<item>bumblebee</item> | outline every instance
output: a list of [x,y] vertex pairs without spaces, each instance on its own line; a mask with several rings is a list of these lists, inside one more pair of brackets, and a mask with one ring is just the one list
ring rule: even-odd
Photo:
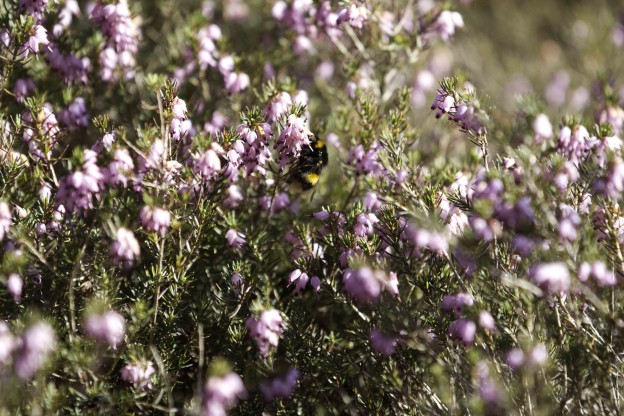
[[290,183],[297,184],[305,191],[315,187],[319,180],[321,172],[328,163],[328,157],[327,148],[325,142],[313,137],[309,145],[302,148],[301,152],[299,157],[292,167],[290,177],[288,181]]

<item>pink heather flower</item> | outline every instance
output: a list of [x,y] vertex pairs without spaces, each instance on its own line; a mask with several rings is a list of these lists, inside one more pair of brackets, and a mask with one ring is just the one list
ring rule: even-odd
[[577,125],[573,129],[565,125],[559,133],[558,146],[559,152],[568,158],[572,162],[577,163],[585,159],[592,147],[595,145],[596,139],[590,137],[589,133],[585,127],[581,125]]
[[133,385],[134,388],[139,391],[143,391],[152,389],[151,377],[157,372],[150,360],[146,362],[136,362],[131,364],[127,364],[121,371],[121,379]]
[[6,283],[7,289],[14,298],[15,302],[19,302],[21,298],[24,282],[20,275],[16,274],[17,273],[13,273],[9,275]]
[[83,155],[83,164],[80,169],[64,177],[60,180],[59,187],[56,197],[57,205],[64,205],[67,210],[81,215],[94,208],[94,199],[99,197],[104,187],[104,175],[97,164],[97,153],[89,149],[85,149]]
[[23,103],[24,99],[34,91],[36,87],[34,81],[30,78],[20,78],[15,81],[15,84],[12,92],[15,94],[16,101]]
[[217,64],[218,51],[214,42],[218,39],[214,39],[215,32],[208,28],[201,28],[197,34],[197,38],[199,41],[199,45],[197,59],[199,63],[200,70],[205,71],[209,67],[215,67]]
[[11,223],[12,214],[11,216],[11,210],[8,204],[4,201],[0,201],[0,241],[4,240],[4,236],[8,233]]
[[291,368],[284,374],[278,377],[276,377],[270,380],[264,380],[260,382],[258,386],[266,401],[271,401],[278,397],[284,397],[282,398],[290,397],[297,384],[297,380],[300,378],[300,373],[296,368]]
[[130,265],[137,259],[140,254],[140,247],[138,242],[133,233],[128,228],[120,227],[117,231],[112,245],[110,251],[112,257],[115,263],[121,263],[125,265]]
[[45,10],[50,0],[20,0],[19,5],[22,10],[28,14],[34,17],[38,21],[42,20]]
[[329,80],[333,77],[335,69],[335,64],[331,61],[327,60],[320,63],[317,67],[315,71],[315,77],[324,80]]
[[250,84],[250,79],[248,75],[244,73],[240,72],[231,72],[224,77],[225,86],[228,91],[232,94],[236,94],[248,88]]
[[532,128],[538,143],[553,136],[553,128],[551,123],[547,115],[543,114],[538,114],[535,118],[532,124]]
[[123,148],[119,148],[115,150],[113,158],[106,171],[107,182],[113,186],[120,186],[126,188],[128,185],[129,178],[133,177],[134,163],[127,149]]
[[71,129],[79,128],[83,128],[88,126],[90,122],[89,114],[87,112],[86,103],[83,97],[78,97],[69,105],[67,109],[63,110],[59,113],[59,120]]
[[506,360],[507,364],[512,370],[516,371],[521,368],[525,361],[525,356],[523,351],[519,348],[515,348],[510,351],[507,354]]
[[123,341],[125,332],[125,322],[122,316],[118,313],[112,310],[100,315],[93,315],[87,318],[86,324],[85,326],[87,335],[99,342],[108,344],[114,349]]
[[236,250],[240,251],[242,247],[246,244],[246,238],[244,234],[234,229],[229,229],[226,234],[226,238],[229,246]]
[[548,360],[548,352],[545,346],[542,343],[535,345],[529,354],[528,359],[528,364],[533,367],[540,367],[546,364]]
[[463,313],[464,308],[474,306],[474,300],[471,294],[464,293],[459,293],[454,295],[446,295],[443,300],[440,306],[442,310],[453,311],[459,316]]
[[432,29],[444,42],[449,42],[455,33],[456,28],[464,28],[464,23],[463,18],[460,13],[447,10],[443,10],[439,15],[434,25],[432,25]]
[[272,123],[276,121],[281,117],[286,114],[293,103],[292,99],[289,93],[285,92],[280,92],[271,98],[267,105],[264,109],[265,118],[267,122]]
[[371,346],[374,351],[382,354],[388,356],[392,355],[394,353],[397,343],[397,338],[393,336],[389,336],[384,334],[376,328],[373,328],[370,333]]
[[432,72],[426,69],[422,69],[417,75],[413,83],[412,95],[411,100],[412,104],[417,108],[421,108],[425,106],[426,102],[427,93],[431,91],[435,88],[435,77]]
[[356,219],[356,223],[353,230],[357,237],[363,237],[373,235],[375,232],[374,226],[380,221],[372,212],[368,214],[359,214]]
[[596,118],[598,123],[608,123],[613,127],[613,131],[616,136],[620,135],[624,130],[624,109],[618,106],[614,106],[610,105],[612,106],[608,106],[599,112]]
[[496,330],[495,320],[494,319],[490,313],[486,311],[480,311],[479,314],[479,326],[485,330],[491,333],[495,332]]
[[52,328],[48,323],[40,322],[29,327],[22,335],[17,342],[14,361],[14,367],[16,375],[23,380],[31,379],[35,374],[44,364],[48,356],[55,348],[55,335]]
[[100,62],[102,69],[101,76],[104,81],[109,81],[115,78],[115,69],[120,68],[119,73],[123,74],[125,79],[133,79],[135,74],[134,68],[136,63],[135,56],[138,50],[138,44],[140,36],[140,32],[135,22],[131,17],[129,8],[126,0],[120,0],[115,4],[106,4],[100,0],[93,9],[91,13],[91,17],[100,27],[105,39],[102,51],[100,53]]
[[617,160],[609,170],[606,177],[599,179],[594,186],[594,193],[600,194],[617,199],[624,190],[624,162]]
[[214,137],[226,127],[229,122],[228,118],[219,111],[215,111],[212,115],[212,119],[204,124],[204,130],[212,136]]
[[292,113],[288,118],[285,126],[276,142],[274,147],[280,153],[280,167],[283,167],[299,156],[302,148],[306,146],[310,145],[310,140],[313,134],[307,127],[306,119],[299,117]]
[[18,344],[13,336],[10,332],[8,325],[5,321],[0,321],[0,365],[4,365],[8,364],[11,359],[11,354]]
[[[484,403],[486,408],[494,411],[500,408],[500,404],[502,400],[503,394],[499,386],[491,378],[487,364],[483,361],[478,361],[475,366],[475,370],[478,380],[479,396]],[[492,414],[498,414],[497,412]]]
[[46,234],[46,227],[45,223],[38,223],[36,227],[36,232],[38,237],[41,237]]
[[221,377],[213,376],[209,377],[204,387],[204,391],[201,415],[206,416],[222,416],[226,415],[226,411],[235,406],[239,398],[246,398],[246,390],[242,380],[238,374],[231,372]]
[[397,273],[393,272],[389,272],[387,278],[388,276],[388,279],[386,283],[385,288],[389,293],[398,298],[400,294],[398,284],[398,278]]
[[362,29],[364,25],[367,21],[370,12],[369,11],[364,4],[351,3],[347,8],[341,10],[338,15],[337,23],[348,22],[351,27],[358,29]]
[[297,295],[300,295],[302,291],[307,285],[310,280],[307,273],[303,272],[299,269],[295,269],[289,276],[289,285],[295,283],[295,289],[294,293]]
[[597,260],[590,264],[584,261],[579,268],[578,277],[580,281],[585,282],[591,277],[601,286],[611,287],[618,283],[614,272],[608,268],[603,262]]
[[54,43],[50,43],[47,55],[47,60],[51,69],[61,75],[66,85],[73,85],[78,81],[84,84],[86,84],[88,80],[88,74],[92,69],[91,60],[87,57],[80,58],[70,53],[66,54],[61,52],[57,45]]
[[187,107],[185,101],[179,98],[180,97],[175,97],[172,102],[171,110],[172,112],[172,119],[170,127],[170,135],[173,141],[178,141],[182,138],[187,135],[192,128],[192,124],[190,120],[188,120],[187,113]]
[[258,348],[262,356],[266,358],[269,352],[270,346],[277,347],[286,325],[283,320],[282,313],[275,309],[270,309],[262,312],[259,318],[249,317],[246,322],[246,326],[249,331],[250,335],[256,342]]
[[202,177],[206,180],[212,180],[216,178],[219,174],[221,170],[221,161],[216,151],[212,149],[208,149],[208,150],[198,156],[195,157],[195,168]]
[[241,189],[238,185],[230,185],[227,190],[227,197],[224,201],[224,205],[228,208],[232,209],[237,207],[244,199],[242,194]]
[[354,166],[356,174],[370,175],[374,177],[377,176],[383,172],[383,167],[379,160],[378,153],[380,149],[380,145],[376,143],[371,148],[367,150],[361,145],[357,145],[350,150],[347,161],[350,165]]
[[411,242],[416,252],[419,252],[422,248],[428,249],[436,253],[444,253],[448,251],[449,245],[447,238],[442,234],[418,228],[413,224],[409,224],[405,227],[404,236],[407,241]]
[[38,54],[41,46],[46,47],[50,44],[47,34],[47,30],[42,26],[38,24],[35,24],[32,29],[31,34],[29,38],[25,44],[21,46],[18,52],[19,56],[24,59],[28,57],[30,53]]
[[243,294],[244,290],[244,281],[243,277],[239,274],[238,273],[234,273],[231,278],[233,291],[234,291],[237,296],[239,297]]
[[570,77],[567,72],[562,70],[557,73],[552,79],[548,85],[545,94],[546,101],[551,105],[559,107],[565,103],[568,89],[570,82]]
[[141,209],[140,216],[141,222],[144,227],[146,227],[162,236],[164,236],[167,232],[171,223],[171,216],[170,212],[164,209],[157,207],[151,207],[146,205]]
[[529,276],[538,286],[547,291],[553,293],[563,293],[568,291],[570,286],[570,278],[567,266],[561,262],[555,262],[551,263],[542,263],[532,266],[530,271]]
[[364,303],[373,302],[378,300],[387,281],[387,277],[383,271],[379,270],[374,271],[368,267],[363,267],[359,269],[347,269],[343,270],[343,285],[346,292],[357,300]]
[[464,345],[471,345],[474,341],[476,333],[476,324],[472,321],[465,318],[461,318],[451,323],[449,327],[449,335],[451,338],[460,340]]

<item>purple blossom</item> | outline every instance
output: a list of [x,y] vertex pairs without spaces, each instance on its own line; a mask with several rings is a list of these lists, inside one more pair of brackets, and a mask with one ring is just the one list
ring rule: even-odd
[[507,364],[509,368],[515,371],[519,370],[523,365],[525,361],[525,355],[523,351],[519,348],[514,348],[507,353],[506,360]]
[[444,10],[439,15],[433,26],[432,24],[431,30],[437,34],[443,41],[448,42],[454,35],[457,28],[464,28],[464,23],[463,18],[460,13],[454,11]]
[[306,119],[299,117],[292,113],[288,118],[286,124],[274,146],[280,155],[280,167],[283,167],[299,156],[303,147],[310,145],[313,133],[308,129]]
[[22,292],[24,284],[23,280],[21,276],[15,273],[11,273],[7,279],[6,285],[9,292],[13,297],[14,301],[19,303],[21,299]]
[[374,271],[368,267],[362,267],[358,269],[346,269],[342,271],[344,290],[358,301],[363,303],[374,302],[378,300],[387,282],[387,276],[383,271],[379,270]]
[[496,326],[495,321],[491,314],[489,312],[485,311],[480,311],[479,314],[479,326],[488,332],[492,333],[496,331]]
[[35,90],[36,86],[34,82],[31,78],[20,78],[15,81],[14,87],[12,91],[15,96],[16,101],[22,103],[27,96],[31,94]]
[[113,186],[127,187],[129,179],[134,176],[133,169],[134,171],[134,163],[127,149],[123,148],[119,148],[115,150],[113,158],[105,172],[106,176],[107,182]]
[[246,243],[246,238],[243,233],[232,228],[228,230],[226,234],[226,238],[228,245],[239,252]]
[[131,230],[120,226],[117,231],[112,245],[110,251],[113,261],[117,264],[121,263],[125,266],[131,266],[140,254],[140,247],[138,242]]
[[57,205],[64,205],[68,211],[83,215],[88,211],[94,208],[94,199],[98,198],[104,187],[104,175],[97,164],[97,153],[91,150],[85,149],[83,155],[83,163],[80,169],[66,176],[60,180],[59,187],[56,197]]
[[596,142],[596,139],[590,137],[589,133],[585,127],[581,125],[577,125],[572,128],[565,126],[559,131],[558,146],[559,152],[566,157],[573,163],[579,163],[585,159]]
[[561,262],[553,262],[551,263],[542,263],[532,266],[530,271],[529,276],[537,285],[548,292],[561,294],[568,291],[570,286],[570,278],[567,266]]
[[471,294],[463,293],[458,293],[454,295],[446,295],[440,305],[441,309],[449,311],[454,311],[460,317],[464,309],[464,308],[474,306],[474,299]]
[[71,129],[78,128],[83,128],[88,126],[90,121],[89,115],[87,112],[86,103],[83,97],[78,97],[69,105],[67,109],[63,110],[59,113],[59,120]]
[[380,149],[380,144],[374,144],[371,148],[367,150],[361,145],[357,145],[350,150],[347,162],[355,168],[355,172],[358,174],[370,175],[374,177],[380,174],[384,171],[383,165],[380,163],[378,153]]
[[123,341],[125,332],[125,322],[122,316],[118,313],[111,310],[99,315],[92,315],[87,318],[85,326],[87,335],[99,342],[108,344],[114,349]]
[[242,195],[241,188],[237,185],[230,185],[227,190],[227,197],[224,201],[224,205],[228,208],[232,209],[238,207],[240,203],[244,200],[244,196]]
[[284,397],[282,398],[290,397],[297,384],[297,382],[300,376],[300,372],[296,368],[291,368],[285,373],[270,380],[264,380],[260,382],[258,386],[266,401],[271,401],[278,397]]
[[105,38],[105,42],[99,58],[101,67],[101,78],[105,81],[110,81],[116,78],[115,69],[119,68],[125,79],[133,79],[135,74],[135,55],[138,50],[138,44],[140,36],[140,32],[135,22],[131,17],[129,8],[126,0],[120,0],[115,4],[107,4],[101,1],[98,2],[91,12],[91,17],[99,26]]
[[171,213],[167,210],[157,207],[153,207],[145,205],[141,210],[140,215],[142,225],[157,233],[162,236],[166,234],[171,224]]
[[302,291],[307,285],[310,279],[307,274],[299,269],[297,269],[290,273],[289,278],[289,286],[295,283],[295,291],[294,291],[296,295],[300,295]]
[[42,26],[36,23],[31,30],[30,36],[26,42],[20,48],[18,52],[18,56],[25,59],[29,56],[30,53],[38,54],[41,46],[48,47],[49,43],[47,34],[47,30]]
[[52,69],[62,76],[64,82],[68,85],[73,85],[78,81],[86,84],[88,80],[88,74],[92,69],[91,60],[87,57],[81,58],[70,53],[63,53],[55,43],[50,43],[48,52],[46,56],[51,69]]
[[137,391],[144,391],[152,389],[153,386],[151,380],[152,376],[157,373],[151,361],[146,362],[134,362],[123,367],[121,371],[121,379],[132,385]]
[[18,377],[24,380],[31,379],[35,374],[44,364],[48,356],[55,348],[55,335],[52,328],[48,323],[40,322],[29,327],[18,340],[15,352],[14,365],[15,372]]
[[238,374],[231,372],[221,377],[215,376],[209,377],[205,384],[203,393],[202,416],[225,416],[227,410],[233,407],[237,403],[238,399],[246,397],[246,390],[242,380]]
[[12,357],[12,353],[17,346],[18,342],[10,332],[8,324],[4,321],[0,321],[0,365],[5,365],[9,363]]
[[245,73],[239,72],[231,72],[224,76],[224,80],[226,89],[232,94],[236,94],[248,88],[250,84],[250,80],[249,76]]
[[371,236],[376,232],[374,227],[379,221],[375,214],[370,213],[368,214],[359,214],[356,218],[356,223],[353,230],[356,236],[359,237]]
[[469,345],[473,344],[475,338],[477,326],[474,322],[466,318],[461,318],[451,323],[449,327],[449,335],[451,338],[460,340],[464,345]]
[[375,328],[373,328],[370,333],[371,346],[374,351],[382,354],[386,356],[389,356],[393,354],[396,348],[397,342],[397,338],[393,336],[386,335],[379,330]]
[[448,251],[449,245],[447,238],[443,234],[419,228],[414,224],[409,224],[405,227],[404,234],[404,238],[412,244],[414,248],[414,251],[418,253],[422,249],[428,249],[435,253],[445,253]]
[[4,237],[8,232],[11,225],[12,216],[10,206],[5,202],[0,200],[0,241],[4,240]]
[[249,317],[246,322],[246,326],[249,331],[250,335],[255,341],[262,356],[266,358],[268,356],[269,350],[272,346],[276,348],[286,326],[281,312],[275,309],[269,309],[263,311],[258,319],[253,317]]
[[216,178],[219,174],[221,170],[221,161],[216,151],[212,149],[208,149],[203,153],[195,157],[195,168],[200,175],[206,180],[212,180]]
[[265,118],[267,122],[272,123],[276,121],[288,112],[293,103],[292,99],[289,93],[285,92],[278,92],[275,96],[271,98],[264,110]]
[[550,139],[553,135],[553,128],[551,123],[547,115],[543,114],[538,114],[535,118],[532,123],[532,127],[535,137],[537,143],[539,143],[546,139]]

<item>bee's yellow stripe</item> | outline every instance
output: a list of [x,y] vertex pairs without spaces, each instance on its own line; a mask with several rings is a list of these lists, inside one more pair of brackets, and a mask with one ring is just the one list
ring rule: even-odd
[[323,140],[317,140],[316,145],[315,143],[315,148],[320,149],[321,149],[327,146],[325,144]]
[[310,173],[305,175],[306,180],[313,186],[315,186],[319,180],[319,175],[315,173]]

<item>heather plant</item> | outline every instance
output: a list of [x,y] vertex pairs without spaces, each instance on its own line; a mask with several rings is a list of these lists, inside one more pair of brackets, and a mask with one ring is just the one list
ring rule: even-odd
[[[556,0],[535,10],[500,9],[503,2],[369,1],[229,1],[24,0],[1,2],[0,11],[0,405],[1,414],[182,414],[215,416],[229,414],[458,414],[493,415],[620,414],[623,375],[624,297],[624,217],[619,204],[624,187],[622,82],[624,25],[616,5],[603,0],[592,6]],[[540,45],[542,56],[519,61],[512,55],[526,50],[517,38]],[[296,187],[309,158],[317,158],[309,191]],[[525,20],[507,24],[505,12]]]

